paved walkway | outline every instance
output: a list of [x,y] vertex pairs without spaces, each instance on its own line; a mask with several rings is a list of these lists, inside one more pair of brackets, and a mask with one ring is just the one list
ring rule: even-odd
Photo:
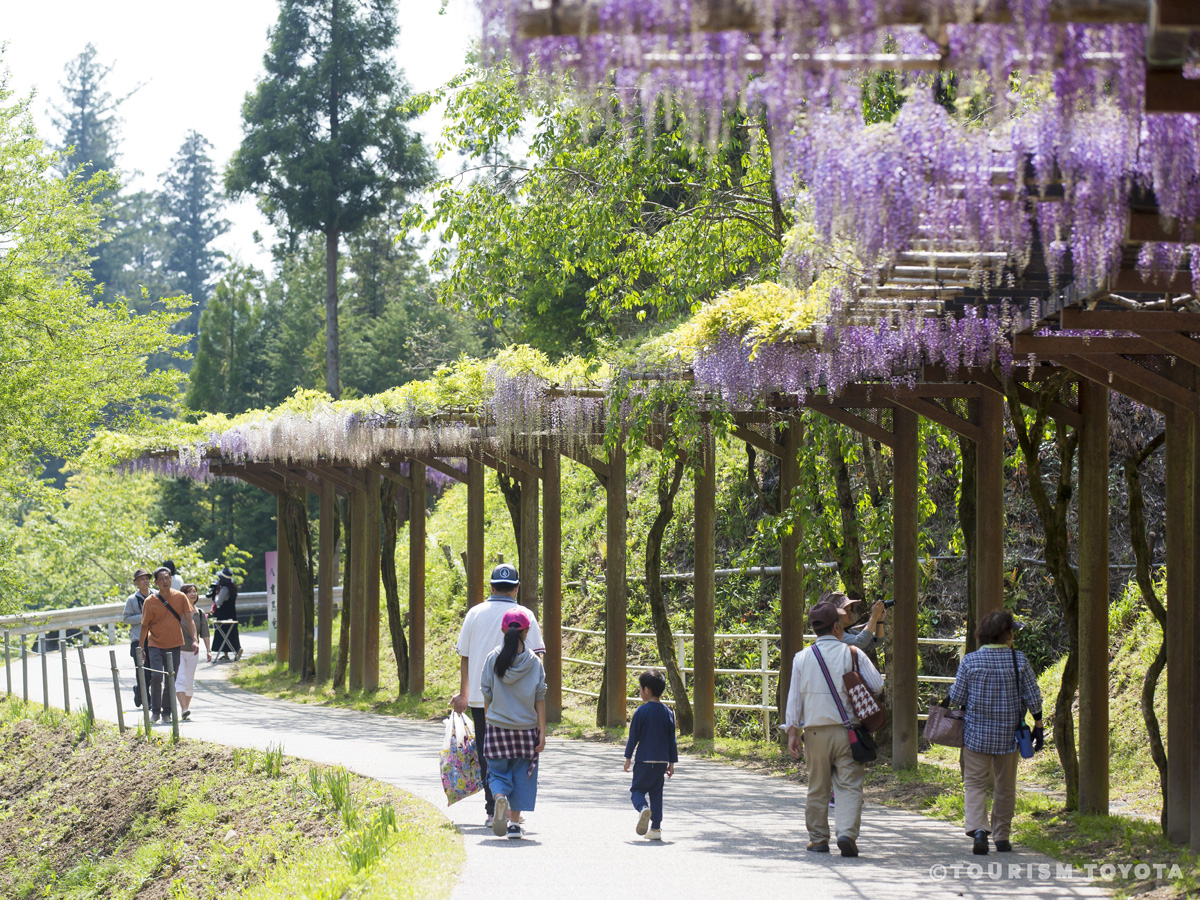
[[[484,826],[482,797],[472,797],[446,809],[436,762],[443,734],[441,725],[266,699],[228,684],[229,665],[200,662],[192,721],[181,724],[183,735],[234,746],[262,748],[280,742],[288,755],[345,767],[401,787],[441,808],[463,833],[468,860],[453,898],[479,898],[512,879],[523,898],[612,897],[653,892],[675,897],[715,898],[784,897],[797,889],[842,900],[857,898],[999,898],[1017,894],[1026,898],[1105,897],[1108,892],[1089,883],[1081,871],[1068,879],[1051,859],[1019,848],[1011,854],[972,857],[969,840],[953,825],[907,812],[868,804],[864,810],[859,859],[806,853],[803,823],[804,786],[795,781],[752,773],[718,762],[683,758],[667,787],[662,845],[637,837],[620,748],[613,745],[551,739],[542,760],[538,810],[527,814],[527,838],[519,842],[496,838]],[[116,715],[107,645],[85,651],[97,717],[114,722]],[[116,646],[124,705],[131,697],[133,680],[127,645]],[[61,659],[53,653],[48,659],[51,704],[62,705]],[[71,708],[84,705],[76,651],[70,653]],[[41,657],[30,654],[30,702],[41,702]],[[264,634],[242,634],[248,654],[266,648]],[[14,693],[21,695],[20,664],[13,662]]]

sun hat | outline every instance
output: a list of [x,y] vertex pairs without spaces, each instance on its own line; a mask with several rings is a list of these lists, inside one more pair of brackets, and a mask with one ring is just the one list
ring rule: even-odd
[[527,611],[519,607],[505,613],[502,620],[502,631],[508,631],[511,626],[515,624],[519,626],[521,630],[529,629],[531,623],[531,619]]
[[832,602],[836,606],[840,612],[844,612],[850,609],[854,605],[862,602],[861,598],[852,597],[841,591],[826,591],[819,599],[818,603],[826,601]]
[[840,620],[840,612],[835,603],[827,598],[822,600],[809,610],[808,617],[810,626],[815,629],[828,628]]
[[150,577],[150,572],[144,568],[138,568],[133,574],[132,579],[135,581],[142,577]]

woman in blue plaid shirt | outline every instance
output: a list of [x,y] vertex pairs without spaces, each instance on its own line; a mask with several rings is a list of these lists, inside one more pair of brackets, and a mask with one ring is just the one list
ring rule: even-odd
[[963,771],[965,803],[965,832],[974,839],[973,852],[979,856],[989,853],[986,791],[990,781],[995,787],[990,831],[998,852],[1011,851],[1010,833],[1015,804],[1017,757],[1015,730],[1018,723],[1024,723],[1026,710],[1032,711],[1035,722],[1033,732],[1035,751],[1043,745],[1042,700],[1034,672],[1023,653],[1012,648],[1014,620],[1009,611],[995,611],[984,617],[975,631],[980,648],[964,657],[950,692],[950,703],[965,706]]

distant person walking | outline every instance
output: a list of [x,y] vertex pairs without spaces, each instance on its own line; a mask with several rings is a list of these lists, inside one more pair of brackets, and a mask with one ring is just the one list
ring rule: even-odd
[[[456,646],[460,657],[460,690],[450,699],[455,712],[464,713],[470,708],[481,765],[485,799],[485,827],[493,826],[495,810],[494,799],[488,780],[485,703],[480,687],[485,657],[502,643],[502,622],[505,615],[516,608],[520,582],[517,568],[509,564],[500,564],[494,568],[491,577],[491,597],[467,611]],[[526,610],[530,618],[529,633],[525,640],[526,649],[538,654],[545,653],[545,647],[536,618]]]
[[216,581],[210,588],[210,595],[213,599],[212,616],[215,621],[222,624],[215,625],[215,639],[211,652],[221,654],[221,659],[227,662],[230,658],[229,653],[234,653],[234,660],[240,660],[243,651],[241,646],[237,620],[236,600],[238,595],[238,587],[234,580],[232,571],[226,566],[218,573]]
[[545,749],[547,684],[541,659],[525,647],[533,619],[523,607],[515,606],[504,613],[501,631],[504,643],[487,654],[482,668],[480,689],[485,703],[486,730],[485,751],[488,761],[488,782],[494,798],[493,834],[514,839],[522,839],[521,812],[534,810],[537,796],[539,754]]
[[[139,647],[143,605],[150,592],[150,574],[145,568],[138,568],[133,575],[135,590],[127,599],[123,610],[122,621],[130,626],[130,657],[136,661],[137,648]],[[135,706],[140,708],[143,703],[143,699],[140,687],[135,677],[133,689],[133,702]]]
[[[1026,710],[1031,711],[1034,719],[1033,744],[1035,752],[1043,747],[1042,700],[1035,675],[1024,654],[1013,649],[1014,616],[1004,609],[987,614],[978,625],[976,633],[979,649],[966,655],[960,664],[949,697],[951,704],[965,705],[963,767],[966,834],[973,838],[975,855],[987,855],[989,848],[988,837],[990,832],[998,852],[1011,852],[1011,824],[1015,809],[1017,754],[1014,733],[1018,721],[1024,723]],[[994,789],[991,829],[988,824],[986,791],[990,783]]]
[[182,651],[192,652],[195,642],[194,627],[186,596],[170,587],[171,577],[169,569],[160,566],[153,575],[157,589],[144,603],[141,623],[141,640],[147,659],[149,682],[149,711],[152,722],[170,722],[171,698],[163,689],[167,658],[171,659],[173,670],[179,673]]
[[625,751],[624,771],[629,773],[632,763],[633,779],[630,790],[633,805],[639,814],[635,830],[638,835],[647,835],[649,840],[662,841],[663,793],[665,780],[673,775],[675,764],[678,760],[675,717],[672,711],[662,703],[661,698],[667,685],[663,677],[657,670],[648,670],[639,675],[639,693],[643,703],[632,716]]
[[182,585],[182,592],[187,598],[197,639],[191,652],[182,651],[178,678],[176,682],[176,692],[181,712],[181,717],[185,720],[190,719],[190,702],[194,692],[194,681],[198,663],[200,640],[204,643],[207,661],[211,663],[212,659],[209,630],[204,612],[196,606],[199,597],[197,585],[191,583]]
[[[805,819],[809,836],[808,851],[827,853],[831,836],[828,823],[831,792],[836,796],[835,817],[838,847],[843,857],[858,857],[857,840],[860,832],[865,764],[853,758],[847,723],[859,725],[842,677],[853,668],[852,648],[841,641],[844,635],[839,608],[831,599],[824,598],[809,611],[808,618],[817,640],[794,656],[785,719],[790,754],[799,760],[802,748],[808,767],[808,786]],[[872,694],[882,690],[882,678],[865,654],[858,653],[858,672]]]

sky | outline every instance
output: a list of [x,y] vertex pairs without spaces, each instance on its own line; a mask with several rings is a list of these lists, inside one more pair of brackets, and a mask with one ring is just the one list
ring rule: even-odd
[[[277,18],[278,0],[209,0],[203,3],[167,0],[0,0],[0,65],[9,72],[9,86],[20,96],[34,95],[34,115],[43,137],[53,144],[59,139],[52,124],[52,105],[60,100],[59,86],[67,63],[92,42],[102,63],[114,65],[106,86],[115,97],[134,92],[121,107],[120,162],[124,171],[143,173],[132,182],[134,188],[155,188],[190,129],[198,131],[214,145],[211,155],[220,173],[241,140],[241,103],[263,72],[262,59],[267,46],[267,31]],[[444,83],[463,68],[466,52],[480,30],[476,0],[448,0],[442,15],[443,0],[396,0],[400,30],[396,58],[414,91],[428,90]],[[215,246],[241,261],[269,269],[271,230],[250,199],[228,206],[223,214],[234,226]],[[441,128],[440,114],[435,109],[415,124],[431,145]],[[257,229],[267,240],[256,245],[252,236]]]

